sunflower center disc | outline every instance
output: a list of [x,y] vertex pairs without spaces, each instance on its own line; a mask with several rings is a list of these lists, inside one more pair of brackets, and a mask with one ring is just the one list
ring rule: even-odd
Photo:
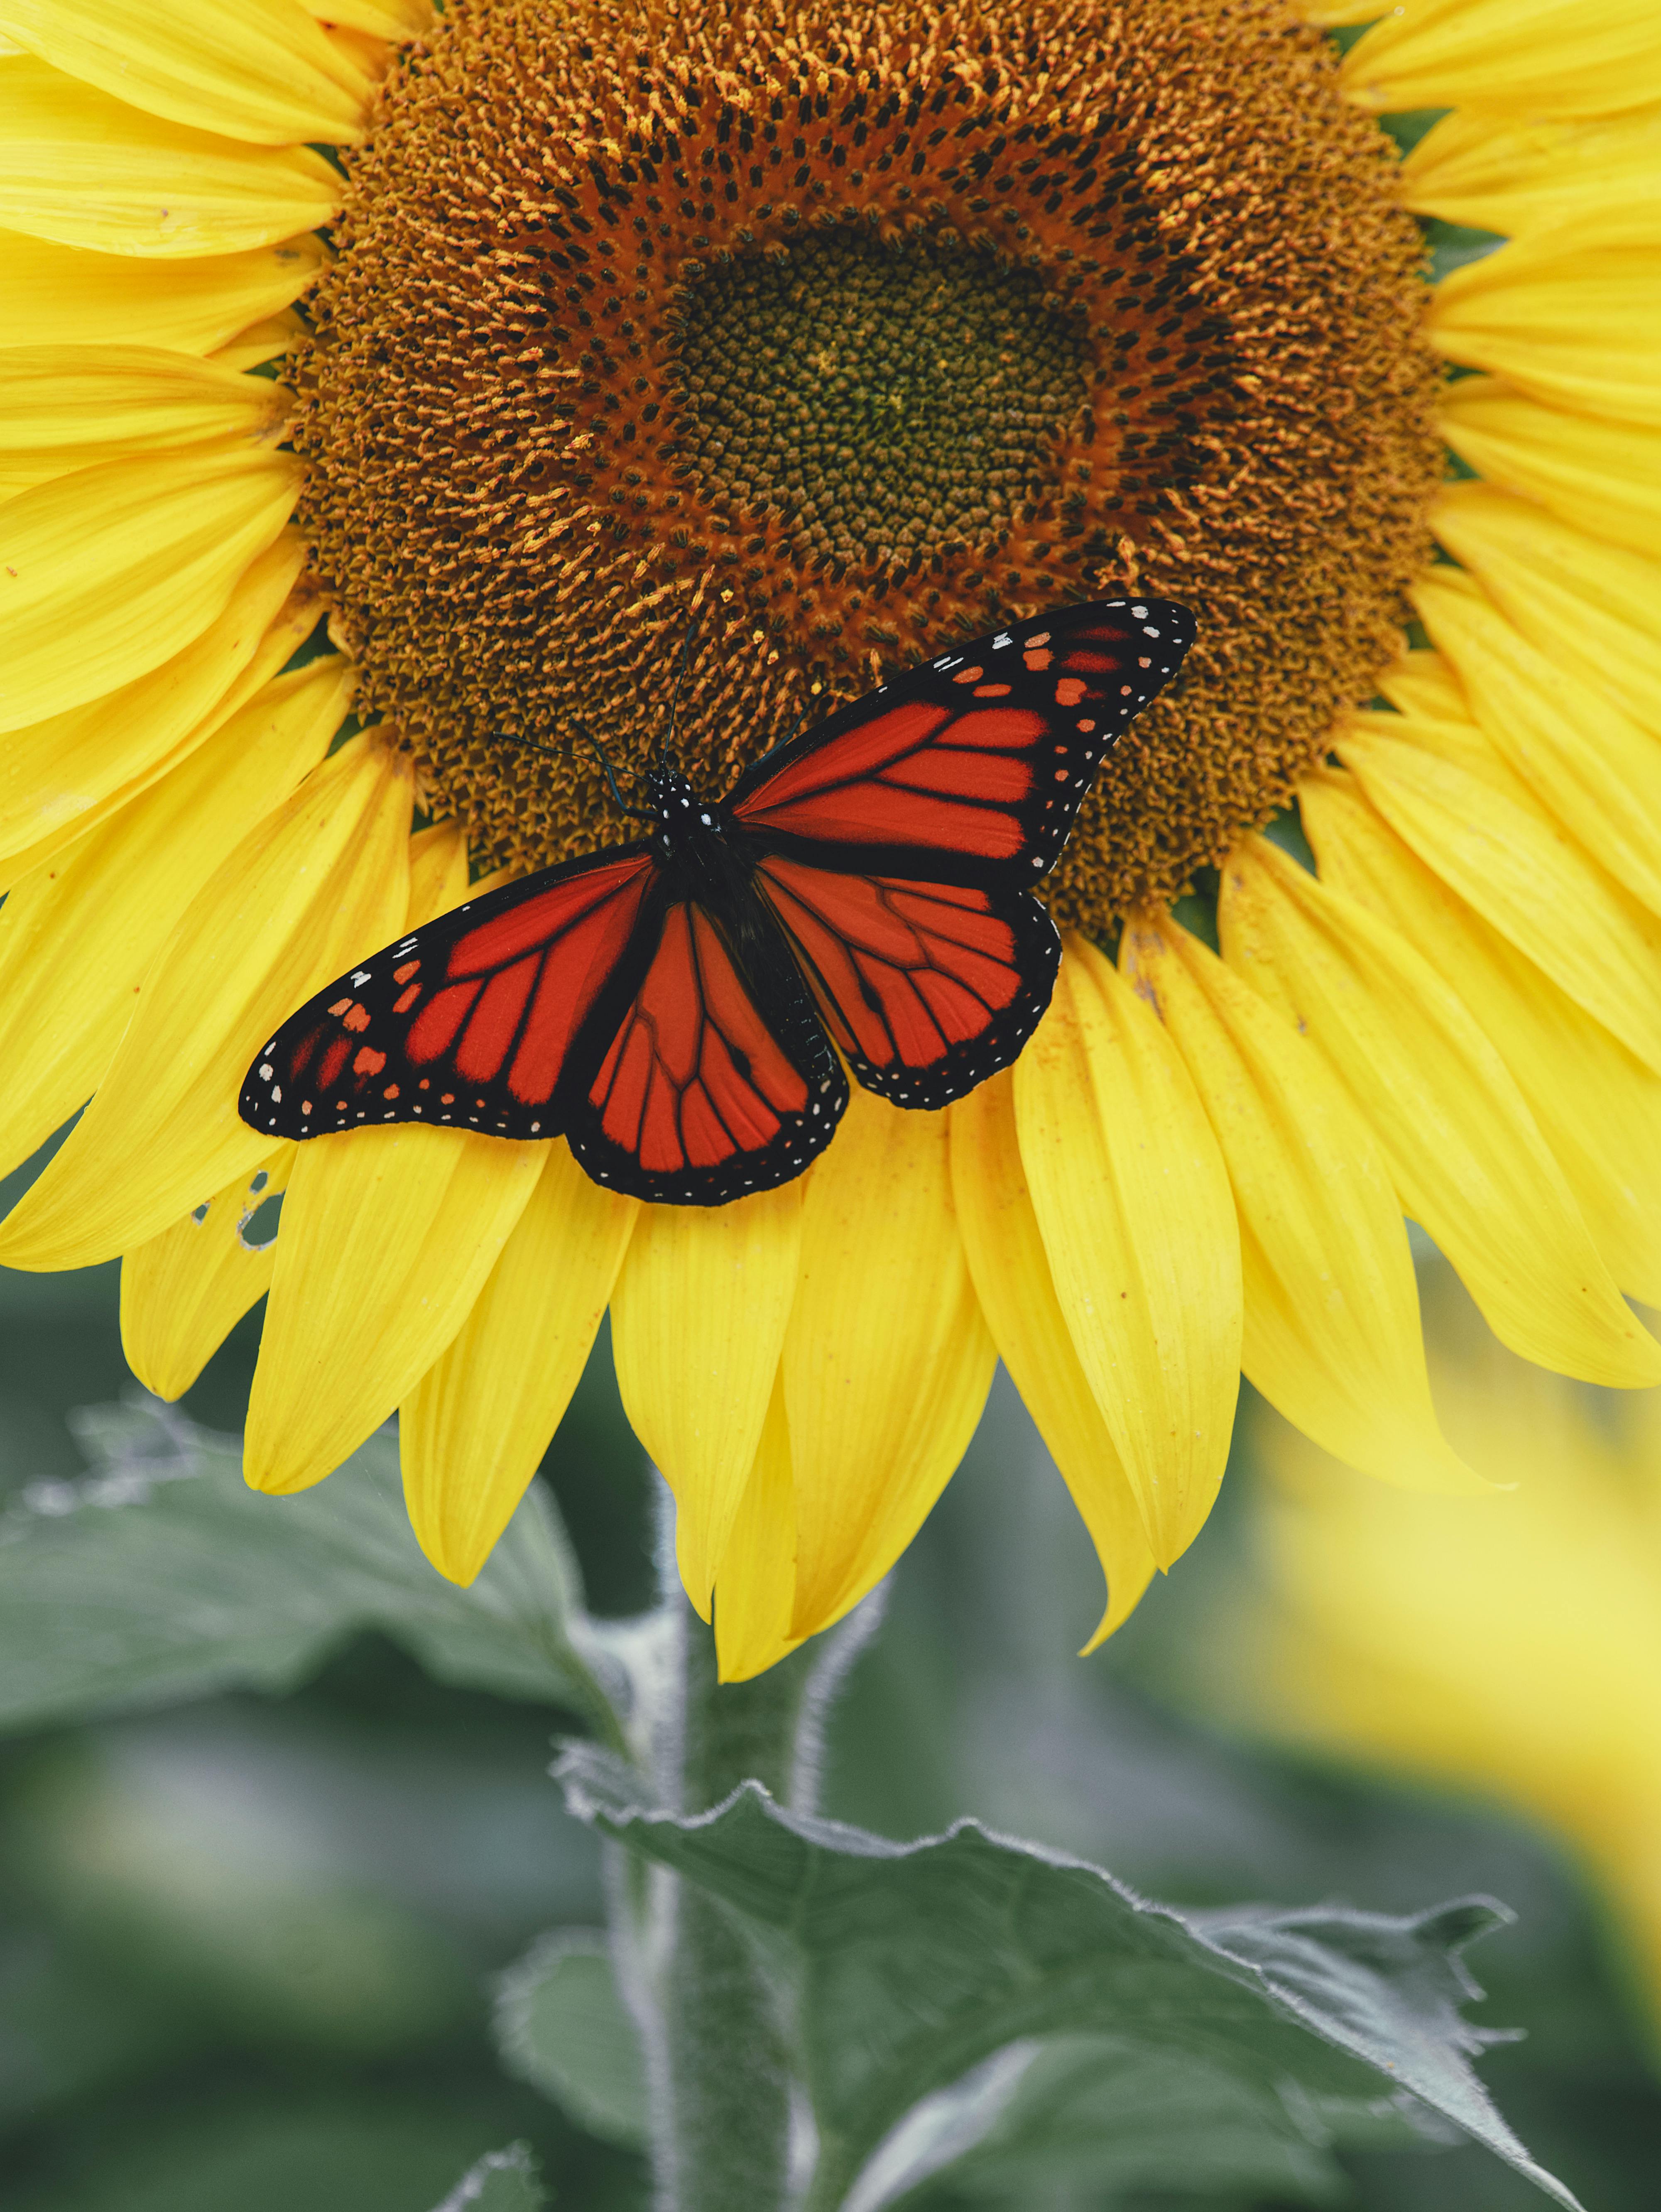
[[1000,266],[995,257],[918,242],[887,247],[855,236],[806,243],[776,260],[748,259],[716,270],[694,286],[678,344],[688,455],[711,490],[752,507],[778,506],[801,556],[824,556],[844,564],[983,543],[1043,494],[1060,438],[1077,419],[1089,395],[1089,344],[1034,272]]
[[431,805],[462,815],[482,860],[536,866],[624,833],[589,756],[567,742],[573,713],[602,732],[627,778],[650,763],[694,602],[703,607],[677,742],[699,787],[717,791],[812,700],[843,697],[1016,616],[1135,588],[1190,605],[1201,629],[1178,690],[1156,702],[1106,765],[1045,894],[1058,919],[1100,931],[1135,898],[1168,896],[1279,806],[1396,650],[1441,470],[1416,227],[1398,205],[1390,142],[1340,99],[1332,51],[1275,0],[984,0],[981,6],[737,10],[705,0],[453,0],[389,80],[368,144],[353,154],[334,261],[309,304],[314,331],[290,359],[296,447],[310,463],[299,518],[361,672],[359,711],[388,716],[420,757]]

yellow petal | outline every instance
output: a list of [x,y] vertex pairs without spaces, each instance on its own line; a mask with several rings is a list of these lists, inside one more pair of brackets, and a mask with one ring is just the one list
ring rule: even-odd
[[[1544,811],[1506,795],[1493,782],[1428,750],[1438,725],[1378,715],[1358,718],[1335,747],[1380,812],[1431,867],[1651,1066],[1661,1070],[1661,930],[1639,904],[1561,831]],[[1387,726],[1402,730],[1402,737],[1371,734]],[[1407,741],[1422,726],[1424,746]]]
[[271,1145],[239,1119],[236,1103],[247,1067],[274,1028],[313,992],[401,927],[406,907],[411,779],[409,760],[368,735],[344,746],[233,850],[192,902],[149,974],[137,1011],[100,1090],[59,1152],[0,1229],[1,1265],[51,1268],[92,1264],[161,1232],[208,1194],[256,1165]]
[[306,325],[292,309],[251,325],[209,356],[217,366],[240,372],[248,371],[287,354],[306,333]]
[[61,855],[15,884],[0,914],[0,1062],[9,1072],[0,1098],[0,1158],[8,1169],[25,1159],[87,1099],[102,1079],[137,1006],[155,957],[194,894],[250,826],[284,800],[325,757],[350,695],[350,665],[336,656],[271,684],[180,767]]
[[273,1150],[252,1173],[244,1171],[170,1229],[125,1254],[121,1265],[120,1316],[124,1353],[137,1380],[158,1396],[172,1401],[191,1388],[236,1323],[269,1291],[277,1237],[254,1219],[265,1205],[285,1191],[296,1147],[289,1143]]
[[1512,497],[1475,483],[1446,486],[1432,518],[1438,535],[1451,554],[1474,573],[1524,636],[1602,695],[1614,699],[1653,734],[1661,735],[1661,566],[1623,548],[1608,544]]
[[545,1148],[459,1130],[395,1125],[343,1132],[301,1146],[290,1174],[248,1416],[243,1469],[252,1487],[284,1493],[309,1486],[332,1472],[393,1412],[460,1330],[526,1203],[546,1159]]
[[184,759],[234,707],[231,696],[252,669],[263,684],[315,627],[318,603],[304,592],[289,596],[304,560],[304,548],[286,536],[249,564],[217,618],[173,658],[115,691],[9,733],[0,752],[0,849],[14,878],[76,839]]
[[0,728],[12,731],[99,696],[158,666],[206,630],[224,611],[241,574],[283,530],[299,484],[299,468],[287,455],[239,452],[207,457],[182,453],[115,462],[38,486],[0,508]]
[[1634,1320],[1604,1267],[1562,1174],[1500,1057],[1456,994],[1395,932],[1259,837],[1238,846],[1224,867],[1218,921],[1226,959],[1323,1053],[1380,1142],[1402,1201],[1456,1268],[1497,1335],[1524,1357],[1591,1382],[1628,1388],[1661,1381],[1661,1350]]
[[304,0],[308,12],[325,23],[346,27],[380,40],[396,42],[420,36],[431,24],[434,12],[429,0]]
[[1137,1500],[1155,1561],[1167,1568],[1199,1532],[1214,1501],[1226,1462],[1238,1380],[1243,1322],[1238,1224],[1226,1168],[1192,1079],[1156,1013],[1085,939],[1068,939],[1052,1006],[1015,1067],[1014,1095],[1021,1158],[1060,1303],[1078,1355]]
[[411,841],[409,903],[406,927],[412,930],[453,908],[466,896],[469,881],[469,859],[465,833],[459,821],[453,819],[416,833]]
[[796,1285],[801,1250],[802,1195],[799,1182],[715,1207],[650,1205],[638,1220],[612,1299],[612,1343],[618,1383],[628,1419],[677,1498],[677,1556],[688,1596],[707,1620],[715,1573],[757,1449]]
[[1661,424],[1661,382],[1654,370],[1661,343],[1661,245],[1589,244],[1578,237],[1554,233],[1536,240],[1515,241],[1452,272],[1434,289],[1427,333],[1432,343],[1455,362],[1501,373],[1526,391],[1548,402],[1634,423]]
[[795,1586],[796,1523],[790,1443],[782,1376],[776,1385],[752,1467],[721,1562],[713,1601],[719,1680],[729,1683],[750,1679],[777,1662],[804,1639],[790,1632]]
[[326,257],[322,241],[307,234],[234,255],[178,263],[142,261],[66,246],[13,232],[0,232],[0,326],[16,344],[146,344],[203,356],[227,345],[257,320],[286,308],[311,283]]
[[1127,921],[1120,958],[1127,975],[1159,1010],[1196,1084],[1228,1169],[1239,1214],[1244,1297],[1243,1364],[1249,1379],[1287,1419],[1348,1463],[1407,1487],[1467,1493],[1484,1488],[1443,1439],[1432,1404],[1412,1257],[1399,1206],[1379,1145],[1318,1054],[1211,952],[1171,921],[1144,912]]
[[277,242],[330,223],[340,210],[343,179],[320,156],[302,146],[253,147],[151,116],[30,58],[8,57],[0,63],[0,222],[13,231],[104,253],[175,258],[224,255]]
[[138,0],[0,0],[0,31],[49,64],[148,112],[204,131],[271,145],[311,141],[355,142],[362,137],[369,87],[295,0],[194,0],[188,9],[158,9]]
[[[1649,0],[1601,0],[1592,8],[1581,0],[1401,0],[1350,50],[1343,65],[1342,80],[1348,98],[1376,112],[1457,106],[1532,117],[1616,114],[1654,103],[1657,67],[1661,64],[1661,22]],[[1347,11],[1342,21],[1362,20]]]
[[1413,590],[1414,603],[1434,643],[1453,665],[1483,732],[1553,812],[1652,913],[1661,913],[1661,744],[1614,704],[1588,690],[1524,640],[1468,574],[1443,565],[1428,572]]
[[189,356],[147,347],[36,346],[0,349],[0,498],[84,467],[141,453],[192,446],[240,444],[259,449],[277,445],[290,404],[289,394],[269,379],[244,376]]
[[441,1574],[465,1586],[478,1573],[533,1476],[575,1389],[604,1315],[639,1208],[639,1202],[599,1187],[579,1167],[562,1139],[545,1146],[543,1170],[460,1329],[403,1401],[399,1421],[405,1493],[411,1522],[423,1552]]
[[1302,817],[1325,881],[1390,923],[1455,990],[1504,1059],[1568,1181],[1608,1267],[1624,1291],[1647,1304],[1661,1307],[1661,1152],[1653,1137],[1661,1122],[1661,1078],[1643,1065],[1425,866],[1375,811],[1348,773],[1323,770],[1306,779],[1299,791]]
[[1156,1569],[1140,1508],[1068,1334],[1030,1195],[1019,1146],[1012,1072],[1006,1070],[983,1083],[950,1111],[950,1151],[954,1200],[975,1291],[1001,1357],[1054,1458],[1095,1546],[1107,1585],[1107,1607],[1083,1652],[1093,1650],[1130,1615]]
[[1661,555],[1661,428],[1613,422],[1548,405],[1494,379],[1473,375],[1450,386],[1441,397],[1441,431],[1451,448],[1494,486],[1540,504],[1579,529],[1649,556]]
[[982,1413],[995,1366],[995,1352],[975,1297],[951,1199],[946,1115],[896,1109],[857,1088],[835,1139],[806,1179],[800,1283],[786,1334],[782,1365],[797,1518],[797,1580],[791,1634],[805,1637],[842,1616],[872,1589],[904,1551],[960,1460]]
[[1414,147],[1401,165],[1403,202],[1415,211],[1512,238],[1569,227],[1582,239],[1652,241],[1661,236],[1661,137],[1650,114],[1609,120],[1508,118],[1457,112],[1445,116]]

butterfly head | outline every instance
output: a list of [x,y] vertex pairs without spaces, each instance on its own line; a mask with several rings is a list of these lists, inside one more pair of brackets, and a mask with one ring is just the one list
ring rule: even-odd
[[647,778],[648,806],[656,826],[656,838],[663,850],[672,852],[697,842],[704,833],[718,833],[721,826],[717,809],[707,800],[701,799],[686,777],[677,769],[666,766],[653,770]]

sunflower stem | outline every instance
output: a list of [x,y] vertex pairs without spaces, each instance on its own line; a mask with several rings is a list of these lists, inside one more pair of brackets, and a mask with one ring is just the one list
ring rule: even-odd
[[[717,1901],[687,1881],[673,1882],[672,1936],[664,1978],[654,2128],[657,2212],[782,2212],[793,2199],[793,2118],[806,2106],[794,2070],[784,2008],[764,1966]],[[823,1721],[855,1658],[878,1624],[882,1608],[878,1596],[845,1622],[746,1683],[721,1684],[713,1634],[688,1608],[684,1608],[676,1799],[682,1815],[709,1810],[746,1781],[760,1782],[775,1798],[803,1812],[814,1809]]]
[[[770,2212],[788,2203],[792,2072],[776,1999],[760,1966],[718,1902],[686,1882],[678,1882],[673,1906],[673,1936],[666,1986],[666,2141],[658,2144],[660,2212],[730,2212],[739,2205]],[[679,1802],[683,1814],[703,1811],[719,1803],[745,1780],[760,1780],[776,1797],[788,1800],[796,1779],[798,1738],[811,1668],[804,1650],[749,1682],[723,1685],[718,1682],[714,1636],[687,1608],[683,1642]]]

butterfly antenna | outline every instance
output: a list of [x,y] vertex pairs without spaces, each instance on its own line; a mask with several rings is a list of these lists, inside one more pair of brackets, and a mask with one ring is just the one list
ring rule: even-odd
[[618,787],[612,764],[599,741],[585,723],[578,718],[573,717],[574,726],[596,755],[609,793],[619,811],[626,817],[651,820],[656,819],[648,811],[635,807],[625,802]]
[[660,749],[660,766],[666,768],[677,720],[679,703],[690,664],[691,650],[703,611],[700,606],[691,616],[683,647],[676,686],[672,699],[671,713],[666,726]]
[[538,752],[550,758],[560,759],[564,757],[554,749],[519,734],[498,732],[492,741],[510,744]]

